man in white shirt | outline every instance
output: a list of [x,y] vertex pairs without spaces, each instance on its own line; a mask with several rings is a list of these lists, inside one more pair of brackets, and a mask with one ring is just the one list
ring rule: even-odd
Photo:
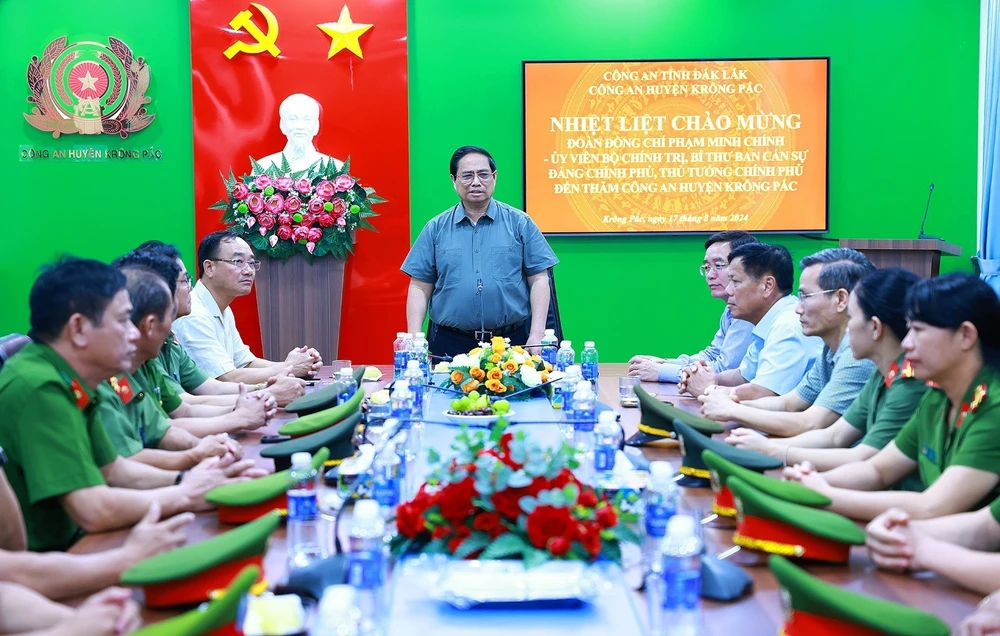
[[757,243],[744,245],[732,251],[729,256],[728,306],[734,317],[754,324],[751,344],[739,368],[715,373],[702,361],[684,371],[678,390],[697,396],[716,387],[735,387],[735,395],[740,401],[785,394],[794,389],[802,379],[822,350],[823,342],[819,337],[804,337],[796,308],[799,300],[791,294],[793,282],[792,260],[788,250],[778,245]]
[[178,340],[197,365],[211,376],[223,381],[263,385],[269,378],[281,374],[289,365],[297,378],[313,378],[322,365],[322,358],[315,349],[304,347],[293,349],[283,362],[275,362],[255,357],[240,337],[230,305],[235,298],[250,294],[260,262],[256,260],[250,245],[230,229],[211,233],[202,240],[198,249],[199,280],[191,292],[192,309],[190,314],[178,319],[173,326]]

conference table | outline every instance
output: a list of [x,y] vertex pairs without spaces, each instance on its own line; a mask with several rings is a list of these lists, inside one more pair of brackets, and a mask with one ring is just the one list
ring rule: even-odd
[[[902,575],[876,570],[863,546],[854,546],[847,566],[805,562],[803,566],[813,574],[846,589],[916,607],[939,617],[953,627],[974,610],[981,598],[960,588],[942,577],[930,574]],[[727,557],[740,564],[753,580],[753,592],[734,602],[703,601],[704,636],[775,634],[783,623],[783,609],[779,587],[766,564],[766,558],[744,548]],[[618,378],[627,372],[627,364],[603,363],[600,367],[598,400],[618,410],[626,438],[637,430],[639,409],[619,407]],[[283,581],[287,574],[285,531],[283,525],[274,533],[264,564],[266,578],[272,584]],[[262,467],[273,469],[271,461],[259,457],[261,436],[275,434],[280,425],[294,417],[281,411],[266,427],[240,435],[246,457],[257,459]],[[127,534],[125,530],[87,535],[71,548],[72,553],[91,553],[115,548],[123,543]],[[233,529],[218,522],[214,512],[198,513],[187,531],[189,545]],[[713,522],[703,525],[706,553],[716,555],[733,553],[732,528],[718,527]],[[680,488],[680,505],[682,512],[711,512],[712,493],[710,488]],[[683,409],[697,413],[699,402],[689,396],[680,396],[673,384],[643,383],[643,388]],[[649,460],[668,460],[676,469],[681,459],[679,445],[672,441],[644,447],[642,452]],[[363,389],[369,394],[384,387],[392,378],[392,367],[379,365],[384,377],[376,382],[363,382]],[[144,610],[143,617],[148,624],[176,615],[177,611]],[[640,591],[632,591],[633,601],[641,621],[646,621],[645,595]],[[314,389],[332,382],[330,367],[323,367]],[[638,582],[642,574],[634,570],[625,572],[628,580]],[[341,535],[346,544],[347,523],[341,523]],[[638,569],[638,565],[626,564],[626,568]],[[136,598],[141,601],[141,592],[137,591]]]

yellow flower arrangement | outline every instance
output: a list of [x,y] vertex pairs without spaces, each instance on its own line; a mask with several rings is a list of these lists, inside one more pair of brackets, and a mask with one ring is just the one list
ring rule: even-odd
[[[530,354],[521,346],[510,346],[508,339],[496,337],[465,354],[455,356],[449,366],[448,385],[468,393],[475,390],[496,396],[523,391],[547,382],[552,369],[539,356]],[[543,389],[548,393],[552,388],[547,384]]]

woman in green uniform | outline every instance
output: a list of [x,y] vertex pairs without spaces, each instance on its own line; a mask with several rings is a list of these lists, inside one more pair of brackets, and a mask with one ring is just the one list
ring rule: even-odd
[[[872,271],[862,278],[851,293],[848,306],[848,330],[851,352],[855,358],[872,360],[876,366],[860,394],[848,410],[831,426],[783,439],[769,438],[752,429],[736,428],[726,440],[732,445],[783,459],[786,465],[809,461],[817,470],[828,470],[847,463],[869,459],[888,444],[911,417],[927,388],[925,382],[915,378],[911,366],[907,363],[901,342],[907,333],[906,318],[906,294],[920,279],[914,274],[899,267]],[[913,478],[908,486],[919,491],[919,479]]]
[[[858,519],[872,519],[892,506],[902,509],[913,518],[932,518],[983,507],[998,496],[1000,481],[1000,354],[1000,299],[987,284],[972,275],[957,273],[918,282],[907,295],[908,332],[902,343],[915,377],[930,384],[916,411],[892,442],[868,460],[850,463],[821,474],[809,461],[785,469],[785,475],[829,496],[832,502],[828,509]],[[917,474],[925,488],[924,492],[888,491],[912,474]]]

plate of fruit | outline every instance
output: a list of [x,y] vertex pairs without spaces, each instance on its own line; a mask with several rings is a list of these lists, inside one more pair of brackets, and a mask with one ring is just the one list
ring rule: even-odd
[[491,401],[488,395],[481,395],[476,391],[472,391],[468,395],[452,400],[450,409],[444,412],[444,416],[451,422],[457,424],[467,424],[471,426],[487,426],[496,422],[501,416],[509,420],[515,413],[510,407],[510,401],[502,399]]

